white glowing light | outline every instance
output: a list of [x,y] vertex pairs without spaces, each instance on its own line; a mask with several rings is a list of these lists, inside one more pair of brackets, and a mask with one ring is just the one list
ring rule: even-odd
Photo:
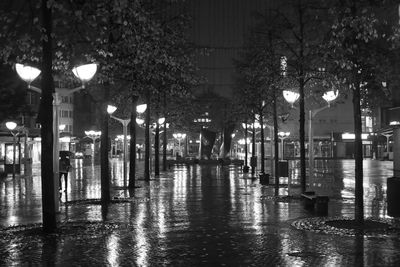
[[322,97],[323,97],[324,100],[329,103],[334,100],[338,97],[338,90],[334,91],[336,90],[330,90],[332,91],[325,92]]
[[142,105],[138,105],[136,108],[137,113],[138,113],[140,114],[145,112],[147,108],[147,104],[140,104]]
[[111,115],[112,114],[116,111],[117,107],[116,107],[112,105],[108,105],[107,108],[107,113]]
[[287,90],[284,90],[283,93],[283,95],[286,101],[291,104],[292,107],[293,105],[298,99],[300,95],[299,93]]
[[140,125],[144,124],[144,120],[139,118],[136,118],[136,122],[139,126]]
[[30,66],[17,63],[15,65],[17,73],[22,80],[23,80],[29,84],[39,76],[41,72],[39,69]]
[[159,124],[163,124],[165,122],[165,118],[159,118],[158,121]]
[[90,63],[92,64],[87,64],[75,67],[72,70],[73,74],[84,83],[89,81],[93,78],[97,71],[97,65],[94,63]]
[[18,125],[14,122],[10,121],[11,122],[6,122],[6,125],[7,129],[11,130],[10,131],[14,130],[17,126]]

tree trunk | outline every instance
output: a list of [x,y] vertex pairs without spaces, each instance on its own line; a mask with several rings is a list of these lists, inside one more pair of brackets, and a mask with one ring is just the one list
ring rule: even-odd
[[107,112],[107,105],[106,101],[109,96],[109,84],[106,84],[104,96],[104,100],[102,104],[101,115],[102,119],[101,120],[101,145],[100,149],[101,173],[101,200],[103,204],[110,202],[110,185],[109,170],[108,147],[108,123],[109,115]]
[[154,158],[155,156],[154,171],[156,176],[159,176],[160,171],[159,168],[159,127],[158,118],[155,119],[157,119],[156,124],[155,140],[154,144],[155,148],[155,153]]
[[254,116],[253,121],[252,144],[252,158],[253,158],[251,166],[251,173],[253,177],[255,175],[256,163],[256,143],[255,145],[256,140],[256,136],[255,121],[255,117]]
[[260,115],[261,137],[261,173],[264,174],[265,172],[264,160],[265,156],[264,145],[264,131],[263,118],[262,111],[261,110]]
[[301,181],[301,191],[303,194],[306,190],[306,167],[305,146],[305,116],[304,97],[305,99],[304,88],[305,84],[304,83],[304,78],[302,73],[299,81],[300,107],[300,118],[299,120],[300,128],[299,132],[300,136],[300,165],[301,171],[300,169]]
[[164,104],[164,116],[165,120],[163,124],[164,131],[163,134],[163,171],[166,171],[167,169],[167,118],[166,105],[167,107],[166,100],[166,94],[164,90],[163,106]]
[[361,135],[362,131],[361,113],[360,98],[360,84],[358,83],[354,85],[353,96],[354,120],[355,143],[354,141],[355,161],[355,220],[360,223],[364,222],[363,191],[363,166],[362,143]]
[[145,159],[144,179],[146,181],[150,181],[150,148],[151,150],[150,143],[150,114],[151,110],[150,106],[150,88],[147,88],[146,95],[147,108],[146,112],[145,123],[145,156],[144,161]]
[[136,109],[138,97],[137,95],[133,95],[132,98],[131,112],[130,125],[130,129],[129,129],[131,137],[130,142],[130,156],[129,175],[129,179],[128,188],[131,189],[135,188],[136,163]]
[[42,90],[40,108],[41,138],[42,136],[41,144],[42,150],[41,173],[42,197],[43,227],[43,231],[47,233],[53,232],[57,229],[55,204],[56,198],[54,186],[53,159],[53,117],[52,94],[54,91],[54,85],[52,73],[52,13],[51,8],[47,8],[48,0],[43,0],[41,5],[42,15],[42,27],[45,31],[46,38],[43,38],[42,45],[43,50],[42,59],[42,77],[41,84]]

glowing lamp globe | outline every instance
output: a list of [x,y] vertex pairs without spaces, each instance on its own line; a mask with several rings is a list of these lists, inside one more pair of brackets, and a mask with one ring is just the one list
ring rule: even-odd
[[18,64],[15,64],[16,71],[20,78],[29,84],[39,76],[41,72],[39,69],[30,66],[17,63]]
[[325,92],[322,97],[328,104],[328,105],[334,100],[338,97],[338,91],[330,90],[332,91]]
[[290,132],[278,132],[278,136],[281,138],[285,138],[289,136],[290,134]]
[[139,118],[136,118],[136,122],[139,126],[140,125],[144,124],[144,120]]
[[147,108],[147,104],[140,104],[142,105],[138,105],[136,108],[137,113],[138,113],[140,114],[145,112]]
[[93,78],[97,71],[97,65],[94,63],[90,63],[92,64],[87,64],[78,66],[73,68],[72,71],[75,76],[79,79],[80,79],[82,83],[90,81]]
[[7,129],[11,130],[10,131],[14,130],[17,126],[18,125],[14,122],[6,122],[6,125]]
[[287,90],[284,90],[283,93],[283,95],[286,101],[293,107],[294,104],[298,99],[300,95],[299,93]]
[[110,105],[108,105],[107,108],[107,113],[111,115],[112,114],[117,110],[117,107]]
[[159,124],[163,124],[165,122],[165,118],[163,117],[164,118],[159,118],[158,121]]

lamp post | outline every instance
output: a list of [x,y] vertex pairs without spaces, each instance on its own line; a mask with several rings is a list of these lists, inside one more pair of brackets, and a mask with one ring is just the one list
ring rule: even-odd
[[390,145],[389,138],[393,135],[391,134],[381,134],[386,137],[386,149],[388,160],[389,158],[389,153],[390,149],[389,148],[389,143]]
[[11,122],[6,122],[6,126],[8,130],[9,130],[13,137],[13,171],[12,176],[14,180],[15,178],[15,169],[16,151],[16,137],[18,133],[19,132],[14,132],[15,128],[16,130],[17,124],[15,122],[9,121]]
[[[156,121],[155,134],[155,171],[155,175],[158,176],[159,174],[159,139],[160,125],[161,125],[165,122],[165,118],[160,118]],[[165,128],[164,131],[166,130]]]
[[247,123],[242,123],[242,127],[244,128],[245,132],[244,144],[245,152],[245,160],[243,168],[243,173],[248,173],[249,169],[248,162],[248,141],[249,141],[247,137],[248,131],[248,127],[249,127]]
[[92,157],[93,159],[93,163],[94,165],[95,153],[95,143],[96,139],[100,137],[101,135],[101,131],[95,131],[91,130],[89,131],[85,131],[85,135],[90,138],[92,139],[93,143],[93,153],[92,151],[93,157]]
[[[58,126],[59,122],[59,106],[61,102],[59,94],[60,89],[56,87],[53,97],[53,162],[54,186],[55,195],[59,194],[58,193],[59,159],[59,130]],[[97,71],[97,65],[93,63],[88,64],[77,66],[72,69],[73,74],[82,82],[81,86],[72,89],[67,92],[62,94],[69,95],[74,93],[85,88],[85,84],[92,79]],[[29,89],[42,95],[42,90],[39,88],[31,85],[32,82],[40,75],[41,71],[34,67],[27,65],[17,63],[15,65],[16,71],[20,78],[26,82]],[[56,210],[58,210],[58,198],[55,199],[56,205]]]
[[325,92],[322,97],[327,103],[327,105],[317,109],[309,111],[309,174],[310,172],[309,177],[312,178],[314,177],[314,153],[313,132],[313,119],[319,112],[324,110],[330,107],[330,103],[335,100],[338,96],[338,91],[336,91],[332,90],[332,91]]
[[126,185],[127,181],[127,138],[128,126],[131,120],[130,118],[128,119],[124,119],[117,117],[111,114],[117,109],[115,106],[111,106],[109,105],[107,109],[107,112],[111,111],[113,112],[109,113],[111,118],[118,121],[122,124],[123,128],[123,171],[124,185]]
[[182,153],[181,148],[181,140],[183,140],[186,136],[186,134],[182,133],[175,133],[174,132],[173,137],[178,140],[178,145],[179,149],[178,149],[180,154]]
[[[308,124],[309,130],[309,177],[312,178],[314,174],[314,164],[313,141],[313,132],[312,123],[313,119],[319,112],[324,110],[330,107],[330,103],[335,100],[338,96],[338,91],[332,90],[324,93],[322,97],[327,103],[327,105],[317,109],[313,110],[309,110],[309,126]],[[282,92],[287,102],[288,102],[293,106],[293,105],[297,100],[299,98],[299,94],[296,92],[286,90]]]
[[278,136],[281,141],[281,158],[283,161],[284,157],[284,141],[288,136],[289,138],[290,132],[286,132],[280,131],[282,132],[278,132]]

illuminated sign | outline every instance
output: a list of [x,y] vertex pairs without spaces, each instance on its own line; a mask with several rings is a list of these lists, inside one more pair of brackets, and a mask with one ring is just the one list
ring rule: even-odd
[[[355,138],[355,134],[351,133],[343,133],[342,136],[342,140],[354,140]],[[364,133],[361,136],[362,140],[367,140],[369,135],[370,134]]]

